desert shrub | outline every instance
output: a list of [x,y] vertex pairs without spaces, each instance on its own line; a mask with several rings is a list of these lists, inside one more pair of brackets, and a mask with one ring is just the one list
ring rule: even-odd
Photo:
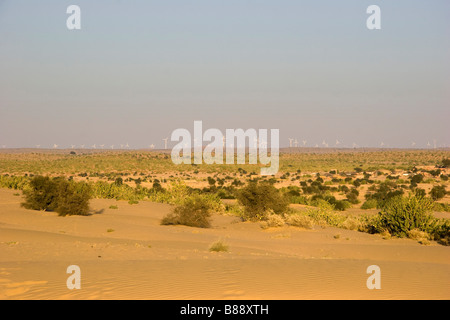
[[286,197],[283,196],[273,185],[266,183],[250,182],[247,186],[241,189],[237,194],[237,198],[239,202],[244,208],[244,215],[242,218],[245,220],[259,220],[264,219],[267,215],[269,210],[271,210],[276,214],[281,214],[287,210],[289,203]]
[[217,190],[216,195],[221,199],[235,199],[235,191],[234,187],[230,186],[231,187],[221,187]]
[[322,226],[326,225],[338,227],[345,221],[346,217],[334,211],[333,212],[333,206],[328,203],[329,202],[324,201],[319,204],[318,208],[311,208],[306,211],[306,215],[313,219],[315,223]]
[[442,165],[440,165],[444,168],[446,168],[450,167],[450,160],[449,158],[445,158],[441,161]]
[[309,203],[307,197],[303,196],[291,196],[289,199],[290,203],[295,204],[299,204],[308,205]]
[[0,176],[0,187],[5,188],[17,190],[23,190],[29,186],[29,181],[30,181],[29,177],[25,176],[10,176],[7,174]]
[[62,178],[51,179],[50,177],[36,176],[30,180],[29,188],[24,190],[25,201],[21,205],[28,209],[37,210],[56,211],[60,216],[71,215],[87,215],[89,211],[89,201],[91,197],[91,191],[87,183],[68,181]]
[[439,219],[434,229],[431,233],[432,239],[437,240],[440,244],[448,246],[450,245],[450,220],[448,219]]
[[374,185],[370,186],[365,196],[366,200],[375,199],[377,202],[377,208],[382,208],[385,204],[387,202],[392,198],[403,195],[404,191],[394,182],[386,181],[382,183],[381,182],[378,186]]
[[357,189],[353,188],[346,194],[347,201],[348,200],[350,203],[355,204],[359,203],[358,197],[359,195],[359,191]]
[[383,233],[383,232],[390,235],[386,230],[381,227],[379,215],[363,215],[359,217],[361,224],[361,225],[358,231],[374,234],[375,233]]
[[226,204],[225,207],[225,212],[234,216],[241,217],[244,215],[244,211],[242,207],[238,204]]
[[286,223],[291,226],[299,227],[307,229],[312,229],[314,224],[312,218],[304,214],[292,214],[286,217]]
[[344,211],[349,208],[351,208],[351,203],[349,201],[345,200],[337,200],[334,204],[334,209],[340,211]]
[[373,199],[370,199],[366,201],[362,204],[361,209],[373,209],[377,207],[377,200]]
[[229,247],[226,244],[219,240],[220,241],[218,241],[214,243],[210,246],[209,251],[214,252],[227,252]]
[[436,201],[442,199],[446,194],[446,189],[444,185],[440,185],[442,186],[435,186],[431,189],[430,193],[429,193],[432,199]]
[[123,184],[123,179],[121,177],[117,177],[119,178],[116,178],[114,183],[118,186],[124,185]]
[[391,199],[387,202],[378,216],[378,220],[375,227],[376,231],[381,232],[384,230],[388,231],[390,234],[401,237],[406,237],[411,230],[417,229],[417,230],[429,233],[433,233],[436,225],[436,220],[430,213],[433,207],[433,203],[431,199],[411,195],[407,197],[398,196]]
[[89,202],[91,195],[91,191],[86,184],[81,182],[75,183],[76,182],[70,183],[65,180],[60,180],[58,183],[58,189],[59,191],[57,201],[57,207],[55,211],[61,216],[72,215],[89,215]]
[[360,218],[352,216],[348,216],[350,217],[346,217],[340,224],[339,227],[346,229],[358,231],[361,231],[363,228],[363,222]]
[[409,230],[407,234],[408,238],[415,240],[424,240],[424,239],[428,240],[430,237],[430,235],[426,232],[422,231],[418,229]]
[[36,176],[31,179],[29,184],[30,186],[28,190],[24,190],[25,201],[21,205],[27,209],[38,210],[54,211],[57,207],[58,189],[58,185],[49,177],[40,176]]
[[285,223],[285,222],[282,216],[275,214],[268,214],[266,220],[261,222],[261,226],[263,229],[271,227],[280,227],[284,225]]
[[211,187],[215,186],[216,181],[215,179],[211,177],[207,177],[208,183]]
[[[155,190],[151,189],[148,195],[149,200],[156,202],[166,203],[170,204],[179,205],[183,205],[186,199],[198,194],[198,190],[195,190],[189,187],[181,180],[171,182],[167,189],[164,189],[164,192],[158,192]],[[213,193],[203,193],[202,196],[203,200],[208,203],[208,205],[213,211],[220,212],[224,211],[225,207],[218,195]]]
[[435,177],[440,175],[441,174],[441,170],[439,169],[434,169],[436,170],[431,170],[427,171],[428,173]]
[[424,177],[422,174],[417,174],[411,177],[411,182],[413,185],[413,183],[417,184],[422,182]]
[[139,194],[139,191],[144,189],[133,188],[126,184],[120,183],[120,180],[117,180],[113,183],[109,183],[105,181],[98,181],[92,184],[91,183],[92,193],[95,198],[109,199],[124,200],[132,200],[143,199],[145,195],[144,193]]
[[170,213],[163,218],[161,222],[162,225],[184,225],[193,227],[208,228],[210,227],[210,220],[212,208],[210,203],[208,199],[204,196],[198,194],[194,194],[184,199],[183,203],[179,205]]
[[435,202],[433,208],[434,211],[443,212],[450,212],[450,204],[448,203],[443,203]]
[[418,188],[416,188],[413,190],[415,195],[418,197],[425,197],[426,195],[426,191],[424,189]]

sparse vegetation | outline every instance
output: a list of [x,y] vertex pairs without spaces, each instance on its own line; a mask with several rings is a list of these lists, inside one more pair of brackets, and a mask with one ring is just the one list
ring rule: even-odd
[[[172,204],[178,208],[166,222],[180,225],[182,212],[187,212],[189,199],[200,195],[212,212],[224,212],[252,221],[264,221],[263,226],[287,225],[311,228],[313,224],[332,226],[367,232],[376,232],[391,236],[414,237],[414,231],[402,231],[401,235],[395,231],[395,227],[385,228],[388,224],[397,225],[403,218],[397,218],[391,221],[386,218],[393,199],[404,198],[406,193],[411,193],[416,199],[430,199],[432,207],[428,211],[450,211],[447,192],[449,157],[448,151],[432,150],[323,153],[280,154],[280,174],[270,177],[259,177],[256,165],[186,165],[174,166],[167,155],[154,152],[126,152],[114,154],[44,154],[32,153],[24,155],[10,154],[0,154],[0,186],[16,190],[22,190],[25,197],[34,190],[34,195],[23,204],[36,210],[61,211],[61,215],[77,214],[86,210],[72,209],[76,203],[81,203],[81,195],[95,198],[125,200],[132,204],[147,200]],[[444,245],[448,240],[448,220],[434,220],[428,231],[417,229],[428,234],[429,241],[436,240]],[[349,208],[359,208],[364,209],[379,209],[381,214],[373,216],[353,216],[345,214]],[[291,213],[288,208],[289,204],[298,204],[309,206],[305,212]],[[33,179],[44,173],[51,175],[38,183],[34,185]],[[238,204],[223,204],[221,199],[238,199]],[[56,187],[50,181],[66,181]],[[202,213],[201,206],[192,210]],[[358,205],[361,199],[365,200],[362,205]],[[64,176],[69,178],[55,178],[55,176]],[[116,205],[109,209],[117,209]]]

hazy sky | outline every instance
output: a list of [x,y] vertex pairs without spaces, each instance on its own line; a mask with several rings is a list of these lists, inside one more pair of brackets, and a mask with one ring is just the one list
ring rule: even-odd
[[[321,145],[324,140],[332,148],[338,138],[342,145],[379,146],[381,142],[390,147],[426,147],[427,142],[450,146],[450,0],[347,1],[251,0],[166,0],[39,1],[0,0],[0,146],[17,147],[87,145],[116,145],[129,143],[131,147],[163,146],[162,140],[178,127],[193,130],[193,120],[202,120],[204,128],[255,128],[280,129],[280,145],[287,146],[289,137],[307,141],[307,146]],[[367,7],[376,3],[381,9],[381,30],[366,29]],[[81,7],[81,30],[68,30],[66,9],[71,3]]]

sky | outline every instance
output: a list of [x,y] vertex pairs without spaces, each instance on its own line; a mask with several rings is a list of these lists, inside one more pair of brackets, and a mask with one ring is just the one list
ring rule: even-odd
[[[194,120],[203,120],[203,128],[217,128],[223,131],[230,128],[280,129],[280,146],[289,146],[289,138],[297,138],[300,146],[359,147],[450,147],[450,2],[446,0],[400,0],[394,1],[334,0],[175,0],[153,1],[143,0],[49,1],[0,0],[0,147],[53,147],[114,145],[127,144],[132,148],[164,147],[163,140],[179,127],[193,131]],[[370,30],[366,27],[367,7],[374,4],[381,8],[381,30]],[[68,6],[75,4],[81,8],[81,30],[69,30],[66,25]]]

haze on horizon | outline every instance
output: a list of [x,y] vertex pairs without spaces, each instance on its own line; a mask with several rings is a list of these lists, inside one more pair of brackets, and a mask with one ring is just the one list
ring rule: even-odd
[[[0,147],[63,147],[78,146],[105,148],[129,144],[130,148],[145,148],[152,144],[160,150],[164,145],[163,140],[179,127],[193,130],[194,120],[203,120],[204,129],[251,128],[280,129],[280,146],[289,147],[289,138],[297,139],[299,147],[413,147],[420,148],[450,146],[450,58],[450,2],[443,0],[360,1],[356,0],[334,1],[263,0],[129,1],[48,1],[0,0]],[[66,29],[67,8],[71,3],[81,7],[81,30]],[[381,7],[381,30],[368,30],[366,9],[371,3]]]

